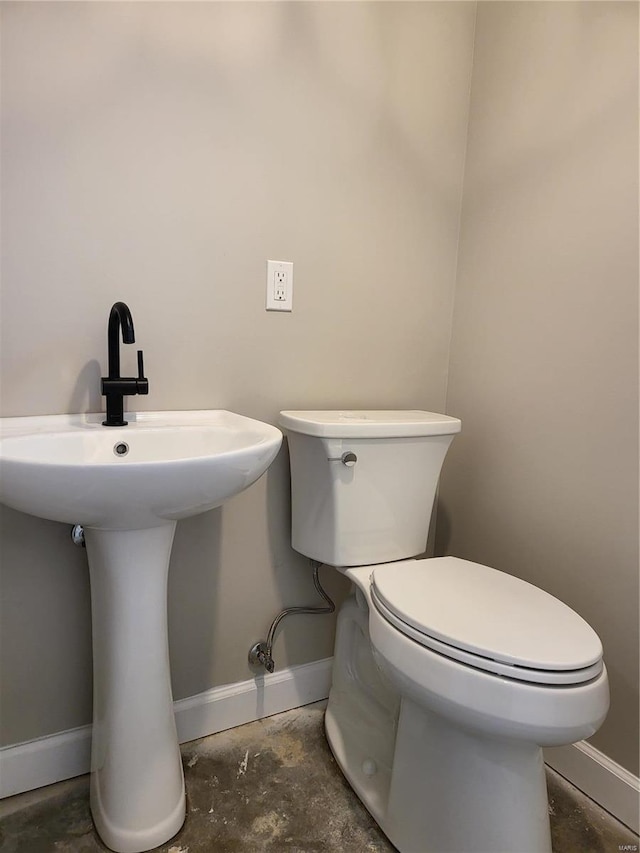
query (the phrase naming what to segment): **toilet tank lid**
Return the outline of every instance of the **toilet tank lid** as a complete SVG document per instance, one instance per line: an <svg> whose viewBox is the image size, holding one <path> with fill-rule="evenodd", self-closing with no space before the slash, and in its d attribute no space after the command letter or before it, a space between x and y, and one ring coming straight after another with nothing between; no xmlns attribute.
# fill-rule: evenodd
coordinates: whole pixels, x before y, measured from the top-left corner
<svg viewBox="0 0 640 853"><path fill-rule="evenodd" d="M415 410L337 410L327 411L316 410L312 411L281 411L279 422L282 427L290 431L323 438L378 438L411 437L455 434L461 431L461 421L456 418L432 412Z"/></svg>

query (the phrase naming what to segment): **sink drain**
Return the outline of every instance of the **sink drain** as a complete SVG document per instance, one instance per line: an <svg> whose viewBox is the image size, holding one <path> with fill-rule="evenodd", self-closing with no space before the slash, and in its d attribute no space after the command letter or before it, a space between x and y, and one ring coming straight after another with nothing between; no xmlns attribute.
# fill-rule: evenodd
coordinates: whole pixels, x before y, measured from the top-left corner
<svg viewBox="0 0 640 853"><path fill-rule="evenodd" d="M127 455L129 451L129 445L125 442L119 442L114 445L113 451L115 455L121 457Z"/></svg>

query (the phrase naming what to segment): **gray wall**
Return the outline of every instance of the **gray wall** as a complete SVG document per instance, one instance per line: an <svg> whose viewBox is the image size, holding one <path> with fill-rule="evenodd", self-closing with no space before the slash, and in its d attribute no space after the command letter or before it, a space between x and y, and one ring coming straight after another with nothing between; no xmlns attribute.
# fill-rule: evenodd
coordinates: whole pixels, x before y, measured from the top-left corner
<svg viewBox="0 0 640 853"><path fill-rule="evenodd" d="M637 542L638 8L636 3L479 3L462 222L459 226L476 3L312 3L2 4L2 414L13 415L98 410L98 378L105 369L107 310L117 298L131 304L152 390L135 404L152 409L226 408L274 422L281 407L425 407L461 416L465 424L445 466L438 524L440 549L506 569L559 595L586 617L603 637L612 686L612 713L593 744L637 773L638 571ZM171 652L176 699L249 676L245 653L282 606L315 600L309 569L289 548L287 459L284 451L264 479L223 508L179 524L170 576ZM67 528L6 510L2 519L0 743L12 743L89 722L91 704L90 619L85 555L69 545ZM332 622L304 617L286 622L275 648L279 667L332 654ZM263 307L266 258L295 261L294 314L266 314ZM459 266L447 400L446 396L456 262ZM339 597L345 585L327 568L323 577Z"/></svg>
<svg viewBox="0 0 640 853"><path fill-rule="evenodd" d="M463 419L463 431L452 448L443 473L438 528L440 550L492 565L531 581L566 601L592 624L602 638L611 685L611 713L592 744L637 775L638 771L638 21L638 3L478 3L478 9L456 298L447 410Z"/></svg>
<svg viewBox="0 0 640 853"><path fill-rule="evenodd" d="M133 400L134 407L153 409L225 408L273 422L282 408L381 407L444 408L476 3L2 3L2 414L6 416L100 410L99 376L106 371L106 325L110 304L119 298L130 304L151 385L150 396ZM315 601L309 567L289 548L287 459L284 451L264 479L221 509L179 524L170 573L169 618L175 699L250 677L245 655L282 607ZM2 521L0 743L13 743L87 723L91 713L90 611L85 557L69 543L67 527L4 510ZM329 619L299 617L285 622L274 649L278 667L331 655L334 624ZM264 311L266 258L294 261L294 313L269 315ZM339 596L345 583L327 568L323 578ZM125 352L123 369L134 369L135 352Z"/></svg>

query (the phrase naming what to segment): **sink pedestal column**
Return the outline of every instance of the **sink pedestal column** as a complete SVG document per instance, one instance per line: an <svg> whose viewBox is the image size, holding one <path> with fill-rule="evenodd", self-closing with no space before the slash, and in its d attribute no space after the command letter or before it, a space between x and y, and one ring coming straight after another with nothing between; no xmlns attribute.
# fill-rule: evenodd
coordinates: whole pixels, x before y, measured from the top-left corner
<svg viewBox="0 0 640 853"><path fill-rule="evenodd" d="M89 560L93 624L94 700L91 772L91 809L98 832L106 845L119 853L139 853L162 844L179 830L185 819L184 777L174 718L169 666L167 620L167 579L170 555L176 522L167 522L161 526L140 530L105 530L85 528L85 538Z"/></svg>

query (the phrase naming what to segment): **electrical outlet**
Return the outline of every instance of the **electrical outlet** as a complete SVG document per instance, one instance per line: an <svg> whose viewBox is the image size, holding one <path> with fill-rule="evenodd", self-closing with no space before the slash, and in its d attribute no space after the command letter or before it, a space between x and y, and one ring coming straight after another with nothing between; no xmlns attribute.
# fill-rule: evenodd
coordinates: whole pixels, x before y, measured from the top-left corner
<svg viewBox="0 0 640 853"><path fill-rule="evenodd" d="M267 263L266 311L281 311L292 312L293 275L293 262L270 261L270 259Z"/></svg>
<svg viewBox="0 0 640 853"><path fill-rule="evenodd" d="M280 270L276 270L274 278L274 301L279 302L286 301L287 281L287 276L285 272Z"/></svg>

